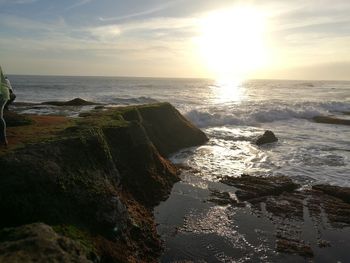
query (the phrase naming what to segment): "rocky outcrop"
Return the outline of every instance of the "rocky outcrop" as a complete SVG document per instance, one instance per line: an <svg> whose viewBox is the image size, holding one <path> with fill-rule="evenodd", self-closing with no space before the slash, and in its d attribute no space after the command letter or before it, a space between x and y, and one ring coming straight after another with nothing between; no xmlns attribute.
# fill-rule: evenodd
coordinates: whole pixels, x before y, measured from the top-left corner
<svg viewBox="0 0 350 263"><path fill-rule="evenodd" d="M350 125L350 120L348 119L341 119L336 117L330 116L317 116L313 118L314 121L318 123L330 124L341 125Z"/></svg>
<svg viewBox="0 0 350 263"><path fill-rule="evenodd" d="M314 185L312 188L315 190L320 191L329 195L332 196L339 198L345 202L348 203L350 203L350 188L336 186L326 185L322 184L324 185Z"/></svg>
<svg viewBox="0 0 350 263"><path fill-rule="evenodd" d="M49 262L58 263L62 262L69 263L91 263L99 261L96 255L78 242L64 236L57 234L50 226L40 223L35 223L37 224L26 225L15 228L7 228L0 231L0 262L7 262L12 263L16 262L37 263L45 263Z"/></svg>
<svg viewBox="0 0 350 263"><path fill-rule="evenodd" d="M33 134L34 139L28 144L24 143L0 154L0 210L4 211L0 219L0 228L13 227L38 222L43 222L49 225L62 225L76 228L89 233L89 238L102 262L155 262L161 247L156 231L152 213L153 206L167 197L174 183L178 180L176 168L165 158L165 154L206 141L206 136L186 120L170 104L156 104L145 106L115 109L103 112L97 111L86 117L75 121L69 120L70 125L61 125L46 137L40 137L37 133ZM129 111L142 113L142 120L131 120L125 117L130 115ZM180 132L183 136L171 135L173 132ZM26 129L36 131L29 124ZM22 130L28 138L28 133ZM183 137L189 135L191 139Z"/></svg>
<svg viewBox="0 0 350 263"><path fill-rule="evenodd" d="M269 131L265 131L265 133L263 135L259 136L255 142L255 144L260 146L261 145L269 143L277 142L278 140L278 139L273 132L268 130Z"/></svg>
<svg viewBox="0 0 350 263"><path fill-rule="evenodd" d="M272 177L258 177L247 175L243 175L240 177L226 177L221 180L222 183L241 189L236 191L236 195L240 201L244 201L256 198L273 195L278 195L284 192L291 192L300 187L299 185L295 183L289 178L284 176Z"/></svg>
<svg viewBox="0 0 350 263"><path fill-rule="evenodd" d="M198 129L175 109L170 103L166 103L160 108L154 109L146 105L146 106L137 107L122 114L124 118L129 121L135 121L141 124L145 129L150 139L162 155L166 156L182 148L194 146L202 144L208 141L207 136L202 131ZM165 118L168 121L164 121Z"/></svg>
<svg viewBox="0 0 350 263"><path fill-rule="evenodd" d="M49 101L41 103L43 105L61 106L86 106L97 105L101 105L98 103L92 102L84 100L80 98L75 98L75 99L68 101Z"/></svg>

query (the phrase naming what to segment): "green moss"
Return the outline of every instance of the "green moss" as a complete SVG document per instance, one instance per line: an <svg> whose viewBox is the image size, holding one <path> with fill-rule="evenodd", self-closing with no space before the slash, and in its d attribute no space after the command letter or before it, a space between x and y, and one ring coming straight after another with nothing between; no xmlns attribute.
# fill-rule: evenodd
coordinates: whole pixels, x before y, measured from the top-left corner
<svg viewBox="0 0 350 263"><path fill-rule="evenodd" d="M92 240L92 237L86 232L72 225L55 225L57 226L52 226L53 230L57 233L73 240L80 243L82 247L83 247L87 254L96 254L96 249Z"/></svg>

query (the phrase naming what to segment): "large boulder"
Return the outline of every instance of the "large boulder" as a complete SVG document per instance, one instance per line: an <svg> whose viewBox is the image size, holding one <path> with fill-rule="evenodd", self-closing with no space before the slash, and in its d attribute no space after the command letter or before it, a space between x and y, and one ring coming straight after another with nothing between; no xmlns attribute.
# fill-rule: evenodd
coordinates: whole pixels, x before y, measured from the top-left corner
<svg viewBox="0 0 350 263"><path fill-rule="evenodd" d="M163 103L159 104L154 104L136 107L123 113L123 116L126 120L139 122L145 129L149 138L159 151L161 155L166 156L183 148L200 145L208 141L207 136L182 115L169 103Z"/></svg>
<svg viewBox="0 0 350 263"><path fill-rule="evenodd" d="M260 146L261 145L269 143L277 142L278 140L278 139L272 131L267 130L263 135L259 136L255 142L255 144Z"/></svg>

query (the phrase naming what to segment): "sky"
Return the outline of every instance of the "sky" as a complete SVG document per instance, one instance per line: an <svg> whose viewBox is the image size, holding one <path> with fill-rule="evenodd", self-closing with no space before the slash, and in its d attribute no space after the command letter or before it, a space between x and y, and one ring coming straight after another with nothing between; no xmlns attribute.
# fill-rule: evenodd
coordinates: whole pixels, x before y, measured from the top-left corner
<svg viewBox="0 0 350 263"><path fill-rule="evenodd" d="M295 0L291 1L273 0L240 1L228 0L83 0L0 0L0 63L4 71L10 74L105 76L182 77L195 77L214 78L221 73L240 73L244 69L244 76L248 78L281 79L321 79L350 80L350 0ZM231 10L228 14L225 10ZM240 18L230 19L236 16Z"/></svg>

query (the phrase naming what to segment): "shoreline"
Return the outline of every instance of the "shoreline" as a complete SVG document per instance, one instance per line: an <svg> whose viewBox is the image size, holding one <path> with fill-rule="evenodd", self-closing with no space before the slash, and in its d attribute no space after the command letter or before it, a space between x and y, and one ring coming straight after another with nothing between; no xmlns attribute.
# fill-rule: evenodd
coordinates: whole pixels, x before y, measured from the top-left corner
<svg viewBox="0 0 350 263"><path fill-rule="evenodd" d="M238 219L225 221L230 226L246 229L239 236L238 244L246 237L253 240L262 236L252 228L258 221L260 227L273 231L265 237L270 245L265 247L272 258L277 252L278 258L303 261L307 258L319 259L324 252L331 254L337 247L325 238L319 238L315 244L302 237L313 231L299 231L292 239L288 236L282 236L273 226L283 218L296 217L294 224L279 223L279 228L290 234L293 227L299 228L305 224L312 228L323 227L330 231L348 228L350 223L337 213L337 209L350 216L349 199L342 200L335 196L332 189L305 189L297 187L282 189L276 193L273 187L268 189L258 198L243 199L239 193L243 188L259 189L266 185L266 181L257 181L251 177L252 182L240 181L230 185L226 182L210 182L203 180L189 167L175 166L166 158L172 153L184 148L203 144L209 139L167 102L110 109L99 106L78 118L55 116L21 115L14 114L7 119L13 121L8 130L10 145L9 149L0 151L0 164L4 171L0 204L3 211L9 211L0 222L3 230L0 234L0 249L8 258L12 254L5 248L11 245L6 233L19 234L23 231L29 231L30 235L50 232L53 238L68 238L77 248L89 262L157 262L162 250L161 241L156 230L156 222L160 223L158 230L165 241L180 239L186 241L186 236L216 234L210 226L191 224L200 214L193 213L193 219L186 216L186 209L198 209L203 212L207 209L214 212L212 219L217 211L228 211L224 218L234 211ZM168 260L198 260L203 251L198 251L198 258L184 257L177 258L163 254ZM19 246L20 251L27 251L28 256L38 253L43 256L40 245L35 252L24 246ZM158 221L161 216L173 217L176 222L168 225ZM19 226L41 222L51 225L54 232L41 225L29 225L26 229ZM348 199L348 188L337 187L336 192L342 189ZM295 205L296 211L289 210L286 202ZM328 206L329 214L317 214L316 211L325 211ZM315 200L315 207L305 201L310 199ZM322 221L329 221L329 217L334 221L323 225ZM240 255L239 249L234 249L236 256ZM213 226L221 222L213 220ZM341 229L336 223L343 223ZM152 212L155 206L155 216Z"/></svg>

